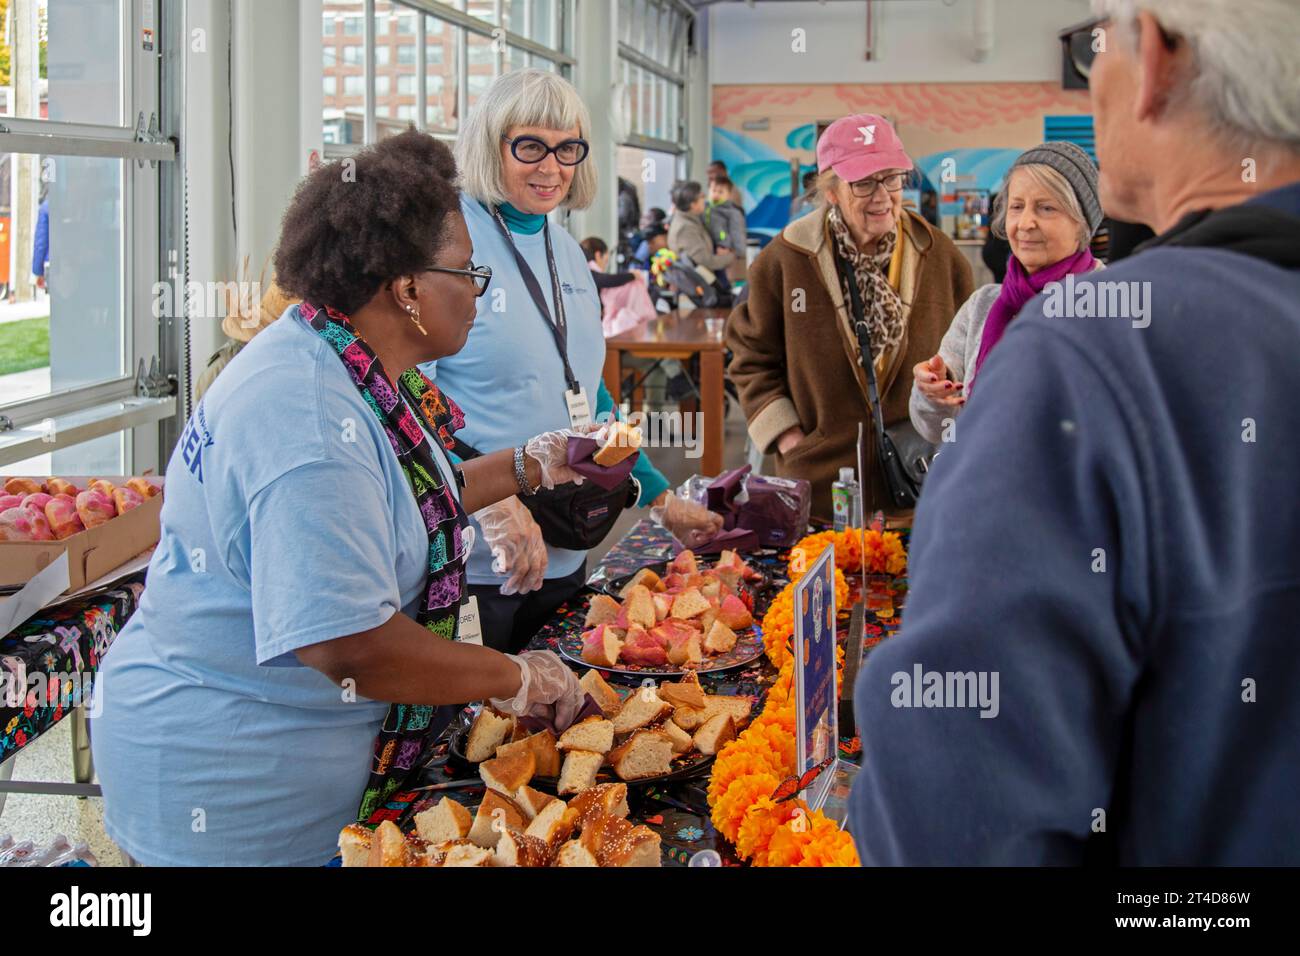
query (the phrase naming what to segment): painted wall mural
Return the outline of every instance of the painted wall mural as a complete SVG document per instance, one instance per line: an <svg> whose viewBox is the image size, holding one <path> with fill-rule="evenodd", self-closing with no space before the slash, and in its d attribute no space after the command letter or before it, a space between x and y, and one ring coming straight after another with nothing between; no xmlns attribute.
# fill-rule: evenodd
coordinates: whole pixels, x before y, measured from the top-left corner
<svg viewBox="0 0 1300 956"><path fill-rule="evenodd" d="M944 159L952 158L961 187L994 191L1019 152L1042 141L1045 115L1086 115L1090 109L1087 92L1062 90L1057 83L1006 83L880 84L868 85L718 85L713 88L712 158L726 162L730 175L744 195L750 231L773 236L789 221L791 189L791 159L799 159L800 175L815 168L815 139L817 124L858 112L875 112L890 118L923 177L922 191L939 185ZM753 128L765 121L767 128Z"/></svg>

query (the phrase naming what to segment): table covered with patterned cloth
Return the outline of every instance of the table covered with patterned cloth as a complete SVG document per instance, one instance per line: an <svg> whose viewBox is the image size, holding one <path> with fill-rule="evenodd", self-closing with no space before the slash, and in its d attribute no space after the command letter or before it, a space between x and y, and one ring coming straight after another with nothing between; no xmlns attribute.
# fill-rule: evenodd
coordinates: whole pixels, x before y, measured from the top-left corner
<svg viewBox="0 0 1300 956"><path fill-rule="evenodd" d="M117 583L42 612L0 639L0 751L1 763L72 712L81 703L83 693L89 692L103 655L138 605L144 586L144 570Z"/></svg>
<svg viewBox="0 0 1300 956"><path fill-rule="evenodd" d="M710 767L705 766L698 777L674 780L661 786L629 788L630 820L649 826L661 835L664 866L686 865L695 854L707 849L717 851L724 865L742 865L730 844L712 827L707 799ZM481 781L466 782L464 770L443 750L430 761L423 782L425 788L397 794L372 820L388 818L407 830L414 814L434 805L445 795L474 808L485 793ZM587 580L591 586L629 574L646 565L670 559L674 552L671 535L648 520L641 520L612 548ZM754 715L761 710L766 693L778 674L765 655L752 663L726 671L700 675L706 693L748 696L754 700ZM767 605L786 583L787 552L770 549L743 555L748 563L764 574L767 580L755 601L755 620L760 620ZM584 593L557 609L549 623L531 640L530 649L555 649L562 635L582 626L588 595ZM873 645L897 628L896 614L881 621L868 611L865 645ZM854 761L861 754L857 738L840 740L840 757ZM847 635L849 615L846 608L840 616L839 637L842 643ZM633 677L604 673L610 683L639 684Z"/></svg>

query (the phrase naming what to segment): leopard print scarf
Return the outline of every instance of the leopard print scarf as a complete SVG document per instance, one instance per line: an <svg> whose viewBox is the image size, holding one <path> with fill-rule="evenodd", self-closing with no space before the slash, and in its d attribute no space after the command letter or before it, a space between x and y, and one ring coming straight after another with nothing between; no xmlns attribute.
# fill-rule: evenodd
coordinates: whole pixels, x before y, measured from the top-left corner
<svg viewBox="0 0 1300 956"><path fill-rule="evenodd" d="M882 236L874 253L868 255L859 250L837 206L831 206L827 217L832 236L840 255L850 264L863 304L874 361L878 362L882 356L901 344L906 329L902 301L898 293L888 282L888 271L898 240L897 229ZM846 303L851 302L846 275L840 275L841 291Z"/></svg>

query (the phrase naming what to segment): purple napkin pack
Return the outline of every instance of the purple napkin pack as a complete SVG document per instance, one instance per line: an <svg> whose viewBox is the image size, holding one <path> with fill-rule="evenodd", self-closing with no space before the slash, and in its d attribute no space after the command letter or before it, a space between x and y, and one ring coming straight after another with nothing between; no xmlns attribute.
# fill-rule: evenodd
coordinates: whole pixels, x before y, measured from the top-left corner
<svg viewBox="0 0 1300 956"><path fill-rule="evenodd" d="M750 550L760 547L790 547L806 532L810 515L812 491L810 482L805 479L791 479L751 474L752 466L747 466L720 474L706 489L706 507L724 516L723 532L714 541L735 533L731 543L723 543L717 550L726 547L738 550ZM753 534L754 544L744 547L742 535L746 532ZM711 549L706 546L695 550L706 551Z"/></svg>
<svg viewBox="0 0 1300 956"><path fill-rule="evenodd" d="M612 490L629 476L640 454L639 449L614 466L606 468L596 463L592 457L602 444L592 438L569 436L566 451L568 465L579 474L607 491Z"/></svg>

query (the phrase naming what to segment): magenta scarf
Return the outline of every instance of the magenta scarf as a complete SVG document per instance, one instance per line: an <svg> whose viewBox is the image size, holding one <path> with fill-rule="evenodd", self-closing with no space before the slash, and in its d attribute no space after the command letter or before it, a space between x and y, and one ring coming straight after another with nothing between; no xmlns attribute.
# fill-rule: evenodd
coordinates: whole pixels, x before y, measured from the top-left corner
<svg viewBox="0 0 1300 956"><path fill-rule="evenodd" d="M1042 291L1049 283L1061 280L1065 275L1086 273L1095 268L1096 262L1089 248L1085 249L1032 275L1028 274L1014 255L1009 258L1007 273L998 297L991 308L983 328L980 345L973 372L967 377L964 393L970 395L973 383L988 355L1001 339L1009 325L1027 302Z"/></svg>

